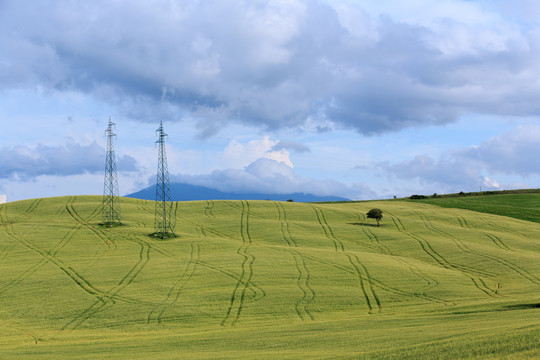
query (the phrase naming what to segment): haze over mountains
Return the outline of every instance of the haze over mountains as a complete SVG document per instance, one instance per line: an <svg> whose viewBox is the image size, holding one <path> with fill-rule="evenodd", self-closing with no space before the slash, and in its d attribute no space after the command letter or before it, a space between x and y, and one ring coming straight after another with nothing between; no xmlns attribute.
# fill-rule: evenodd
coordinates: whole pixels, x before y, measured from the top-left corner
<svg viewBox="0 0 540 360"><path fill-rule="evenodd" d="M246 193L240 193L224 192L203 186L199 186L182 183L171 183L171 201L178 201L214 200L266 200L285 201L291 199L297 202L312 202L335 201L347 201L351 199L335 196L319 196L311 194L301 193L282 194ZM147 188L131 194L126 195L126 197L148 200L155 200L156 185Z"/></svg>

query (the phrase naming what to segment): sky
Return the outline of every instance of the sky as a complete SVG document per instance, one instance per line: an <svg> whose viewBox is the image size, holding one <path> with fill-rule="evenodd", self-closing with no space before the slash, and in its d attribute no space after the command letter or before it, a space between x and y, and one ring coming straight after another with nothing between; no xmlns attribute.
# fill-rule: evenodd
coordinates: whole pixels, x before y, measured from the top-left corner
<svg viewBox="0 0 540 360"><path fill-rule="evenodd" d="M116 125L115 147L121 196L155 184L157 166L156 130L161 120L168 135L166 147L171 181L212 187L221 191L279 193L302 192L364 200L425 194L540 187L540 2L533 0L407 0L398 2L387 0L144 0L84 1L36 0L30 4L15 0L0 0L0 202L63 195L103 194L106 136L109 117Z"/></svg>

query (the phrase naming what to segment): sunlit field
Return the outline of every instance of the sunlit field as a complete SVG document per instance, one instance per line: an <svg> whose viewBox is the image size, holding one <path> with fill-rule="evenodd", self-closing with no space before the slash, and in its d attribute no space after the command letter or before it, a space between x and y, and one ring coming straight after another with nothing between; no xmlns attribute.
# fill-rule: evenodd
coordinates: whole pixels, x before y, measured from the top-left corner
<svg viewBox="0 0 540 360"><path fill-rule="evenodd" d="M540 350L540 224L502 216L413 202L391 201L318 204L260 201L211 201L176 203L176 238L163 240L151 237L154 218L154 202L121 198L123 226L109 228L101 227L101 196L83 196L28 200L0 205L0 358L233 359L434 359L539 358ZM364 215L373 207L384 211L380 227Z"/></svg>

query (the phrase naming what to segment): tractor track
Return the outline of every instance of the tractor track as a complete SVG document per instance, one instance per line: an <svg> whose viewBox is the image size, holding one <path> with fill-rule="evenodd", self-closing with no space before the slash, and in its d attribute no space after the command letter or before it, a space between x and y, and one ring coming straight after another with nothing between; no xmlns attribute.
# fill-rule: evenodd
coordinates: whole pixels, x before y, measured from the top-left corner
<svg viewBox="0 0 540 360"><path fill-rule="evenodd" d="M211 219L215 219L216 217L213 213L214 205L215 207L215 202L212 200L208 200L207 199L206 204L204 211L206 216Z"/></svg>
<svg viewBox="0 0 540 360"><path fill-rule="evenodd" d="M42 257L39 261L24 271L18 276L0 288L0 295L11 289L15 287L26 279L38 270L49 262L46 258ZM72 240L76 233L83 227L79 224L74 225L68 233L63 237L61 241L56 244L54 248L48 251L48 254L53 257Z"/></svg>
<svg viewBox="0 0 540 360"><path fill-rule="evenodd" d="M533 274L529 272L523 268L507 260L493 255L491 255L468 248L461 240L450 234L436 228L432 226L428 219L424 216L426 220L433 230L434 231L448 238L454 242L457 246L470 253L493 261L499 264L516 273L525 279L532 283L536 285L540 285L540 279ZM496 241L496 238L493 238L492 241ZM505 249L504 245L500 245ZM510 248L506 247L506 251ZM485 234L484 235L489 237L489 235Z"/></svg>
<svg viewBox="0 0 540 360"><path fill-rule="evenodd" d="M419 269L415 266L403 259L399 256L391 252L391 250L379 240L377 235L370 230L362 226L362 230L366 236L367 236L371 243L375 244L376 246L383 255L388 255L398 262L408 267L412 274L416 276L426 283L428 287L434 286L438 286L439 282L435 279L424 273Z"/></svg>
<svg viewBox="0 0 540 360"><path fill-rule="evenodd" d="M241 201L241 210L240 233L242 242L241 246L237 249L237 254L243 258L241 266L241 272L230 299L230 303L225 316L221 324L222 326L229 325L234 326L240 318L246 298L247 286L246 284L250 282L253 275L253 264L255 261L255 256L247 252L252 244L252 239L249 230L249 201Z"/></svg>
<svg viewBox="0 0 540 360"><path fill-rule="evenodd" d="M373 283L373 286L381 290L396 294L402 296L419 299L430 302L438 303L446 305L453 304L445 300L437 298L427 295L423 292L422 293L414 292L409 292L390 286L375 279L372 279ZM335 263L331 261L319 258L318 257L302 253L303 257L311 261L326 265L353 275L357 275L356 271L347 266ZM274 250L283 252L288 250L284 249L280 247L275 247ZM292 250L299 253L301 253L297 250Z"/></svg>
<svg viewBox="0 0 540 360"><path fill-rule="evenodd" d="M494 274L487 274L478 270L458 265L452 264L432 247L429 241L406 230L401 220L387 211L387 213L392 220L397 230L414 240L419 244L422 250L440 266L446 269L457 271L470 279L476 288L485 294L492 297L497 295L497 292L488 287L481 286L481 284L485 284L485 282L479 280L478 275L483 276L494 276ZM426 227L428 226L424 223Z"/></svg>
<svg viewBox="0 0 540 360"><path fill-rule="evenodd" d="M165 311L177 302L180 295L184 288L191 279L196 270L196 268L200 259L200 244L201 238L204 234L203 230L196 228L199 236L199 239L192 241L190 245L191 250L190 254L190 258L183 273L182 273L178 279L171 287L164 300L150 311L147 317L147 323L154 321L161 324Z"/></svg>
<svg viewBox="0 0 540 360"><path fill-rule="evenodd" d="M368 308L368 313L379 312L382 310L381 303L373 287L373 281L366 267L359 260L358 256L345 250L343 243L335 236L324 215L324 212L319 207L312 206L318 221L322 228L327 238L332 241L335 251L346 257L353 268L359 281L359 285Z"/></svg>
<svg viewBox="0 0 540 360"><path fill-rule="evenodd" d="M303 296L295 303L295 310L299 318L303 321L306 319L314 320L313 316L309 310L308 306L315 299L315 292L310 284L310 279L311 275L305 261L300 252L289 251L294 260L297 273L297 285ZM273 201L274 204L278 212L282 237L290 250L292 248L297 248L297 244L291 234L287 220L287 215L283 204Z"/></svg>
<svg viewBox="0 0 540 360"><path fill-rule="evenodd" d="M140 244L139 258L135 264L131 268L120 280L117 285L108 290L103 298L97 300L93 304L62 327L62 330L74 330L81 325L91 317L101 311L115 304L114 299L119 295L117 294L131 284L144 268L150 260L150 247Z"/></svg>
<svg viewBox="0 0 540 360"><path fill-rule="evenodd" d="M25 247L36 253L55 266L66 275L81 289L93 297L100 301L105 301L109 298L113 300L122 301L128 303L142 303L138 300L116 295L110 295L105 292L100 290L95 287L86 279L70 266L65 264L64 262L52 255L47 251L41 250L25 239L17 235L10 226L4 227L7 235L18 242Z"/></svg>
<svg viewBox="0 0 540 360"><path fill-rule="evenodd" d="M421 215L421 219L430 230L439 234L451 240L460 250L495 262L518 274L522 277L533 283L533 284L540 285L540 280L522 268L504 259L477 251L471 249L467 246L458 238L446 232L434 227L425 215ZM482 278L474 278L470 277L476 287L483 289L489 288L492 293L496 295L500 286L499 282L496 285L496 289L492 290L487 286ZM500 242L496 245L506 250L510 250L500 241ZM488 234L483 234L490 238L493 242L497 242L497 238L491 238Z"/></svg>
<svg viewBox="0 0 540 360"><path fill-rule="evenodd" d="M110 249L116 250L116 246L115 242L102 231L102 230L95 227L90 224L78 214L76 210L73 205L74 201L75 201L75 197L71 197L66 204L66 210L71 217L76 221L92 232Z"/></svg>

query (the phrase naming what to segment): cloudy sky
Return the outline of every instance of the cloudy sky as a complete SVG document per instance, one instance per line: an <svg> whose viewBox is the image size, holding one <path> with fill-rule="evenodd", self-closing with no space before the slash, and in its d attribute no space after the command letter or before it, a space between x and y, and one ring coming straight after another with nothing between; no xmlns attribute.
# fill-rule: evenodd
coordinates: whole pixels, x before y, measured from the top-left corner
<svg viewBox="0 0 540 360"><path fill-rule="evenodd" d="M360 199L465 191L540 187L540 2L533 0L409 0L397 2L392 0L202 0L110 1L0 0L0 201L73 194L102 194L106 139L104 135L109 117L116 123L116 147L121 195L136 191L155 182L157 156L155 132L162 120L169 136L167 148L171 179L226 191L303 192Z"/></svg>

